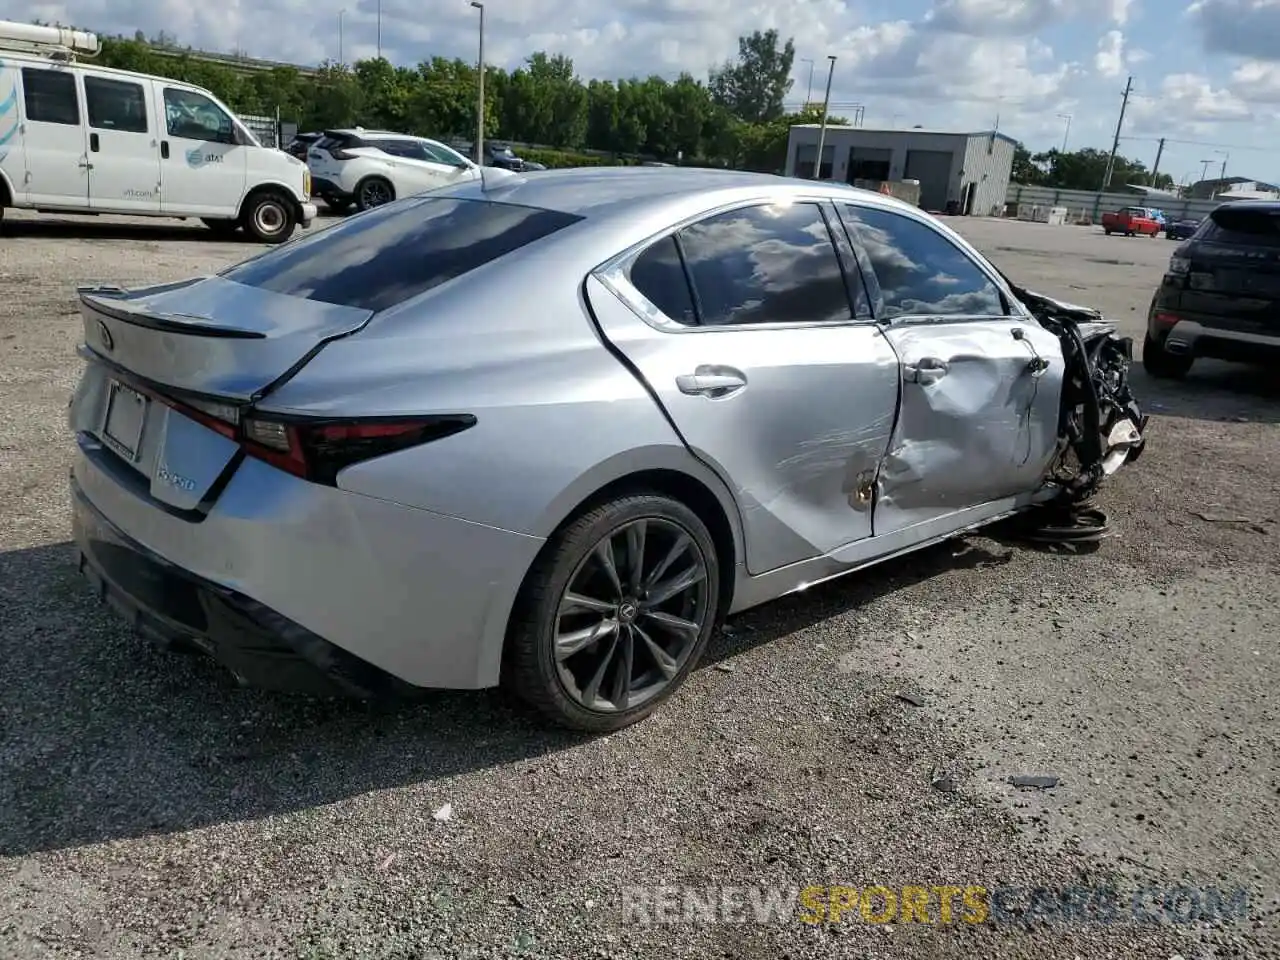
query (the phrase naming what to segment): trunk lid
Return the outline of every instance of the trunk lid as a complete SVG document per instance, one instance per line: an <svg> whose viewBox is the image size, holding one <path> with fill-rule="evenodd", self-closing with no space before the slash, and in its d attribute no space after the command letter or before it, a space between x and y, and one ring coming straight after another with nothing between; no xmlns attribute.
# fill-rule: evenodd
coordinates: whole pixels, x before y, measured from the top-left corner
<svg viewBox="0 0 1280 960"><path fill-rule="evenodd" d="M1280 318L1280 207L1269 204L1258 207L1227 205L1214 210L1200 230L1178 254L1190 261L1180 306L1187 312L1214 318L1212 326L1249 331L1276 327Z"/></svg>
<svg viewBox="0 0 1280 960"><path fill-rule="evenodd" d="M358 331L372 315L373 311L291 296L215 276L126 292L117 288L82 288L80 294L85 343L105 360L155 384L245 402L260 396L271 384L294 369L326 341Z"/></svg>

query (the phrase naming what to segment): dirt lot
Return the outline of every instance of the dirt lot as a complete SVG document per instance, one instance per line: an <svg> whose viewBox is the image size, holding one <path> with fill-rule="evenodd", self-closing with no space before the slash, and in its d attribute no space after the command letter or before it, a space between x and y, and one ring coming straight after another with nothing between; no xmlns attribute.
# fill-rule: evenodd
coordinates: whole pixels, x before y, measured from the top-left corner
<svg viewBox="0 0 1280 960"><path fill-rule="evenodd" d="M652 720L610 738L586 739L538 731L494 695L443 694L413 709L373 710L242 692L202 661L151 652L90 601L72 569L65 490L70 441L62 417L79 368L73 284L167 280L218 267L254 251L246 244L212 242L200 227L40 221L10 216L0 241L0 832L0 955L219 958L601 957L1134 958L1279 956L1280 794L1277 705L1280 543L1280 388L1263 373L1207 364L1176 388L1135 379L1153 417L1147 454L1103 493L1117 533L1092 555L1046 553L977 538L940 547L735 619L682 693ZM857 917L815 929L795 921L629 925L621 910L624 885L1084 885L1248 887L1252 919L1235 925L1066 923L870 924ZM953 220L1013 278L1061 298L1098 305L1139 337L1149 296L1173 245L1165 240L1105 238L1089 229ZM1061 777L1055 790L1016 792L1006 778L1027 772Z"/></svg>

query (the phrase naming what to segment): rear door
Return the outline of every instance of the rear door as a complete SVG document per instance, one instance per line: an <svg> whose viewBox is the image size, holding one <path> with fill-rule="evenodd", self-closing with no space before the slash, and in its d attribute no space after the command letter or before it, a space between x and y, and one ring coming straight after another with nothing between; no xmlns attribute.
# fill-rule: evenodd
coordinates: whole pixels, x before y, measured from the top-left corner
<svg viewBox="0 0 1280 960"><path fill-rule="evenodd" d="M1058 338L1028 318L1015 315L989 269L923 217L842 201L835 204L864 264L875 311L901 364L902 402L880 479L875 514L875 533L882 535L1037 488L1056 454L1063 361Z"/></svg>
<svg viewBox="0 0 1280 960"><path fill-rule="evenodd" d="M203 93L157 81L153 83L157 91L163 129L161 133L162 209L169 215L229 218L236 216L246 189L248 151L259 147L238 143L234 120L223 108Z"/></svg>
<svg viewBox="0 0 1280 960"><path fill-rule="evenodd" d="M588 282L589 299L603 334L645 380L694 454L716 470L736 496L741 510L748 570L754 575L829 552L872 534L871 492L892 429L898 394L897 360L872 318L856 271L848 275L836 249L848 245L829 230L829 208L816 201L783 205L752 204L712 215L608 264Z"/></svg>
<svg viewBox="0 0 1280 960"><path fill-rule="evenodd" d="M138 81L101 76L86 71L83 81L87 115L90 170L89 196L91 209L155 214L160 212L160 177L159 132L155 129L152 81Z"/></svg>
<svg viewBox="0 0 1280 960"><path fill-rule="evenodd" d="M1213 211L1190 241L1177 251L1176 256L1189 260L1180 304L1173 308L1210 327L1248 333L1280 334L1280 207L1260 204L1255 206L1223 206Z"/></svg>
<svg viewBox="0 0 1280 960"><path fill-rule="evenodd" d="M87 156L87 137L81 106L82 96L78 72L66 65L24 66L20 71L22 91L23 119L22 147L26 174L14 184L19 197L31 205L85 210L89 199L89 162Z"/></svg>

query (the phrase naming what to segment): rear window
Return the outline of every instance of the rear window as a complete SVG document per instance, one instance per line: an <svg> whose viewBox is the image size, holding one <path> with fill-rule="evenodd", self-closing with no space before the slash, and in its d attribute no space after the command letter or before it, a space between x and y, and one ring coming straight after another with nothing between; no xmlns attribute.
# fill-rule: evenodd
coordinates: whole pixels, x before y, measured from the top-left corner
<svg viewBox="0 0 1280 960"><path fill-rule="evenodd" d="M227 279L280 294L375 311L382 311L541 239L583 218L577 215L521 205L449 198L409 198L374 209L309 238L284 245L221 273Z"/></svg>
<svg viewBox="0 0 1280 960"><path fill-rule="evenodd" d="M1197 239L1218 243L1273 247L1280 246L1280 209L1270 208L1255 210L1224 208L1213 211L1203 223Z"/></svg>

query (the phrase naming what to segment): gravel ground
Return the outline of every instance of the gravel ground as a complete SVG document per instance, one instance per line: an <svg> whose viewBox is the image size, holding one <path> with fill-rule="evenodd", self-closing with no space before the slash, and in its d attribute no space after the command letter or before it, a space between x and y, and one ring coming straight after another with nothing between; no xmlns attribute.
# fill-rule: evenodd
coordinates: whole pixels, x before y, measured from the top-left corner
<svg viewBox="0 0 1280 960"><path fill-rule="evenodd" d="M975 536L736 617L680 695L649 721L606 739L540 732L493 694L442 694L412 708L383 709L274 697L238 689L202 660L152 652L88 599L69 562L64 409L78 371L75 283L162 281L216 268L255 250L182 225L37 220L10 213L0 245L0 741L0 955L19 957L618 957L1191 958L1280 956L1276 678L1280 391L1259 372L1208 364L1173 389L1134 376L1153 416L1148 452L1102 495L1118 533L1092 554L1043 553ZM1252 918L1236 925L1049 923L868 924L856 918L812 928L796 921L635 925L622 912L623 887L638 885L1060 886L1105 883L1249 887ZM1061 298L1096 304L1140 336L1148 299L1173 244L1073 228L953 220L1013 277ZM1056 789L1019 793L1006 778L1027 772L1061 777Z"/></svg>

